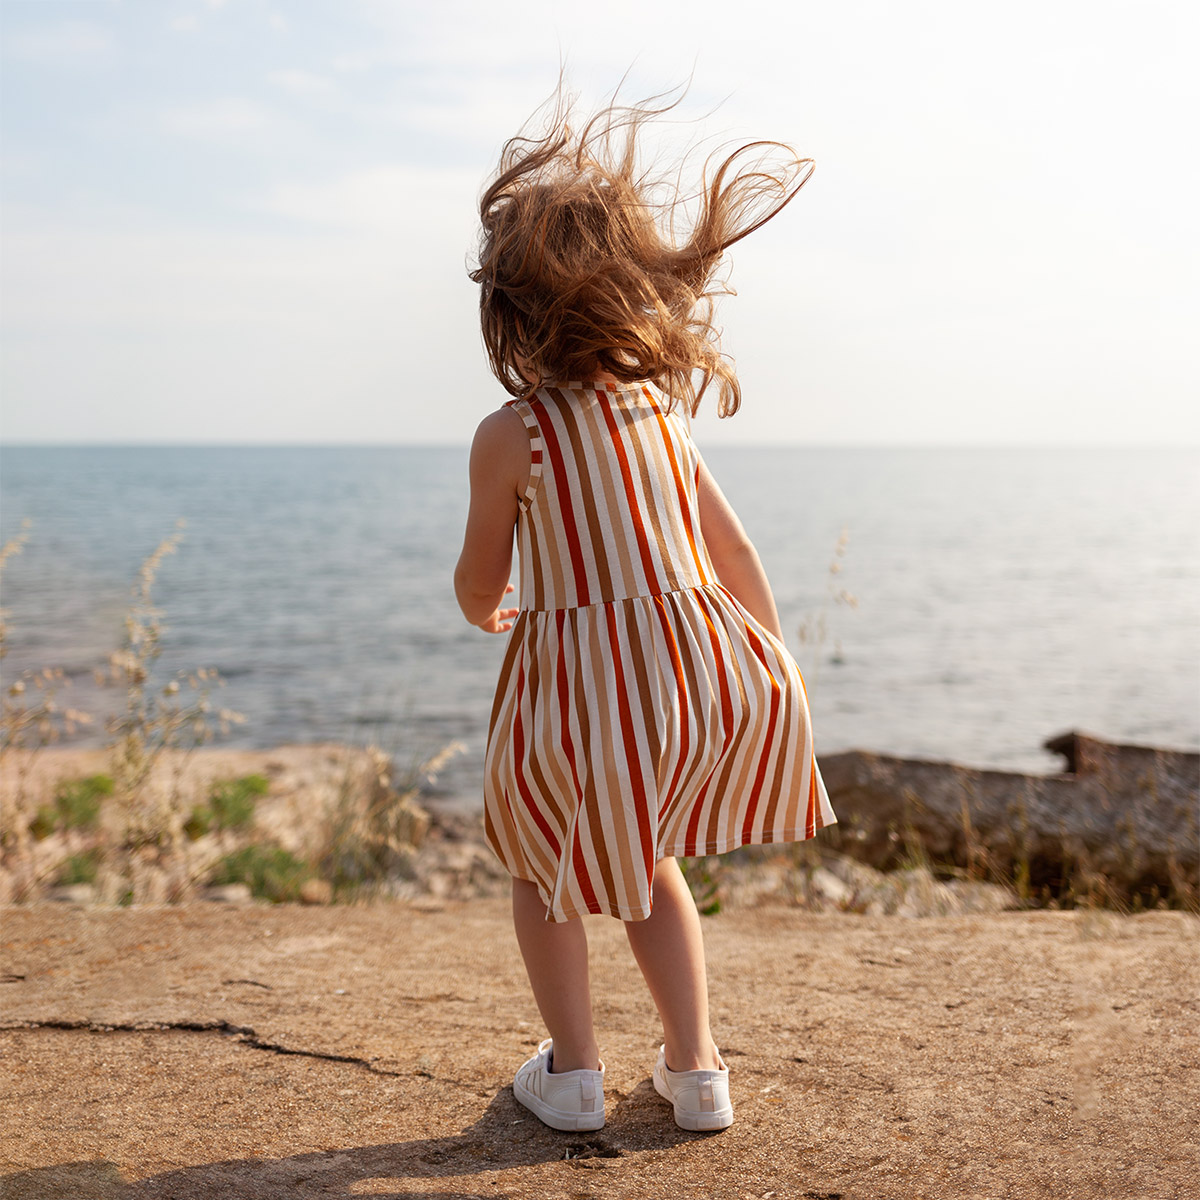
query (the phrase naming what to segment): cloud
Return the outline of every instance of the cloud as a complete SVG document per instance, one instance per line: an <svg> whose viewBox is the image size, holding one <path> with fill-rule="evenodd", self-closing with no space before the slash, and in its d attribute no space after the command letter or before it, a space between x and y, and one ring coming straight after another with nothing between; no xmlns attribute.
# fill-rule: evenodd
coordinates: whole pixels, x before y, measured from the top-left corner
<svg viewBox="0 0 1200 1200"><path fill-rule="evenodd" d="M415 244L428 244L430 229L441 231L458 229L464 247L468 242L475 218L472 202L479 185L475 173L386 164L355 172L320 184L288 183L276 186L253 205L260 210L295 221L377 236L381 234L400 241L411 238ZM446 196L460 200L461 222L446 214ZM422 228L427 236L415 239L412 233Z"/></svg>
<svg viewBox="0 0 1200 1200"><path fill-rule="evenodd" d="M179 32L193 32L199 29L199 22L196 16L188 14L176 17L170 21L170 28Z"/></svg>
<svg viewBox="0 0 1200 1200"><path fill-rule="evenodd" d="M285 91L300 95L327 95L336 91L336 85L330 79L308 72L294 69L271 71L267 77L269 82Z"/></svg>
<svg viewBox="0 0 1200 1200"><path fill-rule="evenodd" d="M224 142L263 133L277 126L278 118L268 109L249 100L238 97L225 97L166 111L161 117L162 128L170 134L199 140Z"/></svg>
<svg viewBox="0 0 1200 1200"><path fill-rule="evenodd" d="M109 31L92 22L77 20L65 20L34 26L8 33L5 38L6 52L14 57L43 66L79 66L107 60L115 50L115 41Z"/></svg>
<svg viewBox="0 0 1200 1200"><path fill-rule="evenodd" d="M370 70L372 66L372 60L370 56L364 53L353 54L349 53L343 53L335 56L331 64L334 70L343 73L362 73Z"/></svg>

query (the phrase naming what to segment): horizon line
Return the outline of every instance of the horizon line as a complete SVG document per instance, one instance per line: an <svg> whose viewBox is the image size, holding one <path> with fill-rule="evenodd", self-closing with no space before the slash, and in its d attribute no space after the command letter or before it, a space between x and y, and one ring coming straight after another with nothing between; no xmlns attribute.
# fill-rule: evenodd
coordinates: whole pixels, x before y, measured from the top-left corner
<svg viewBox="0 0 1200 1200"><path fill-rule="evenodd" d="M1005 442L963 441L886 442L848 441L807 442L803 441L737 441L708 444L707 449L773 450L778 449L835 450L1140 450L1200 450L1199 438L1194 441L1158 441L1132 442L1125 440L1101 441ZM104 450L129 449L155 450L274 449L303 450L355 449L370 450L423 449L470 450L470 441L419 440L402 442L274 441L12 441L0 439L0 453L9 450L40 449Z"/></svg>

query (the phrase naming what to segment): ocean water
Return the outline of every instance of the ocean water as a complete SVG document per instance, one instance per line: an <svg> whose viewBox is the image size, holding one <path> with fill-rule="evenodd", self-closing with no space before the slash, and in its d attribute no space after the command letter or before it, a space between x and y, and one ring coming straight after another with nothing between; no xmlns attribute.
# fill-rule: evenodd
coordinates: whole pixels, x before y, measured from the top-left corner
<svg viewBox="0 0 1200 1200"><path fill-rule="evenodd" d="M776 593L785 635L808 679L818 754L857 748L1022 770L1053 770L1058 760L1041 749L1044 739L1074 727L1112 739L1196 749L1200 744L1200 458L1192 449L853 449L716 447L705 457L758 547ZM454 740L466 746L436 781L447 802L477 805L489 706L506 640L466 626L454 601L451 579L466 509L466 448L9 448L0 453L0 534L11 539L28 519L28 545L4 569L2 602L10 624L4 683L41 666L61 666L73 682L62 699L103 719L118 698L91 681L121 638L123 616L140 563L182 518L186 523L181 549L162 564L155 592L167 625L158 672L214 666L226 680L218 702L247 716L226 744L256 746L323 740L377 741L409 763ZM103 737L98 725L82 741Z"/></svg>

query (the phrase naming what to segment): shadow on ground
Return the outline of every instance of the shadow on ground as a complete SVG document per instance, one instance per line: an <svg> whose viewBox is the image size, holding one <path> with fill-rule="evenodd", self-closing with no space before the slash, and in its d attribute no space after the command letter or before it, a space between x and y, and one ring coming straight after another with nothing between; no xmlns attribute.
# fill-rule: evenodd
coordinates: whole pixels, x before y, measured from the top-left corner
<svg viewBox="0 0 1200 1200"><path fill-rule="evenodd" d="M516 1104L510 1087L502 1090L475 1124L457 1135L294 1155L275 1159L243 1158L180 1168L129 1183L115 1164L101 1161L69 1163L0 1176L0 1197L7 1200L213 1200L276 1200L280 1197L316 1194L331 1197L368 1195L386 1200L478 1200L483 1190L407 1190L406 1182L480 1175L571 1159L585 1169L601 1161L720 1135L680 1131L666 1115L647 1080L614 1106L604 1130L588 1133L562 1133L547 1128ZM488 1200L524 1194L487 1185ZM592 1193L583 1179L577 1195L588 1198ZM386 1190L388 1181L395 1181L395 1190Z"/></svg>

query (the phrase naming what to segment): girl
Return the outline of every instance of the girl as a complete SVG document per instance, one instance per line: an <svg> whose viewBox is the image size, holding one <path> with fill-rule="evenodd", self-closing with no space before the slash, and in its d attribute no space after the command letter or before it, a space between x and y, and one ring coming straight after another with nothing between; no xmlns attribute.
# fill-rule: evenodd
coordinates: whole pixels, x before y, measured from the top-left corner
<svg viewBox="0 0 1200 1200"><path fill-rule="evenodd" d="M775 603L757 553L693 444L687 423L712 385L721 417L737 411L741 392L730 362L719 354L713 320L714 277L724 250L780 212L807 180L813 165L777 143L750 143L715 163L701 190L686 239L671 233L682 200L637 170L639 136L647 123L675 106L609 107L575 131L560 93L544 135L510 139L481 202L482 234L478 270L483 338L493 372L514 398L481 422L470 456L471 505L454 587L466 619L489 633L511 633L491 715L485 782L486 838L513 877L513 919L532 990L550 1036L515 1076L516 1099L557 1130L595 1130L604 1124L603 1076L591 1014L584 912L621 918L665 1029L652 1081L684 1129L721 1129L732 1123L727 1070L710 1033L704 952L698 914L675 856L718 854L744 844L803 840L835 820L815 761L806 696L799 670L783 644ZM515 535L519 545L520 607L505 607Z"/></svg>

